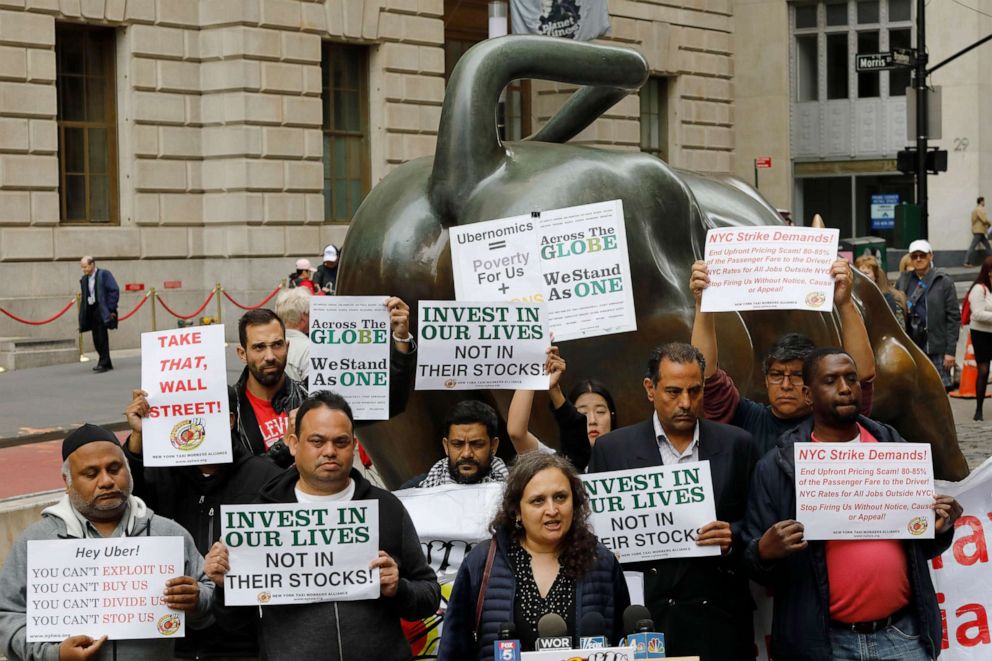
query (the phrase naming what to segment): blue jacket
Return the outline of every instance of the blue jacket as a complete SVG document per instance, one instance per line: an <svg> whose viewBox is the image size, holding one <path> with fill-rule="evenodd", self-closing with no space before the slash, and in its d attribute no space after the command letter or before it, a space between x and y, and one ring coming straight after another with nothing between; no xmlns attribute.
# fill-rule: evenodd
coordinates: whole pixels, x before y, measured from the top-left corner
<svg viewBox="0 0 992 661"><path fill-rule="evenodd" d="M473 658L483 661L493 659L493 643L497 637L500 624L514 621L515 578L505 552L510 542L506 531L500 530L496 532L497 548L484 601L477 640L475 628L476 607L489 547L492 542L479 543L466 557L458 572L444 616L438 661L468 661ZM577 625L586 613L597 612L603 616L608 628L606 635L611 644L623 635L623 612L631 602L620 564L612 553L601 542L597 547L596 564L576 583L576 622L568 622L570 634L577 633Z"/></svg>
<svg viewBox="0 0 992 661"><path fill-rule="evenodd" d="M810 541L806 549L771 564L760 562L757 550L758 542L765 531L776 522L796 518L794 474L795 470L793 445L797 442L809 442L814 421L807 419L796 428L782 435L777 446L760 460L754 472L744 530L747 563L755 580L774 589L774 599L771 654L777 661L794 659L831 661L832 655L829 633L829 588L824 541ZM927 562L948 548L953 538L953 527L933 540L916 540L904 542L912 601L910 608L917 620L922 642L931 656L939 655L942 632L941 618ZM905 442L893 428L860 415L858 422L880 442Z"/></svg>
<svg viewBox="0 0 992 661"><path fill-rule="evenodd" d="M96 303L100 318L105 326L112 329L117 328L118 324L117 315L120 292L118 285L111 272L105 269L97 268L94 289L96 297ZM89 323L88 312L88 299L89 293L88 276L83 275L80 279L81 295L79 310L79 332L84 332L92 330Z"/></svg>

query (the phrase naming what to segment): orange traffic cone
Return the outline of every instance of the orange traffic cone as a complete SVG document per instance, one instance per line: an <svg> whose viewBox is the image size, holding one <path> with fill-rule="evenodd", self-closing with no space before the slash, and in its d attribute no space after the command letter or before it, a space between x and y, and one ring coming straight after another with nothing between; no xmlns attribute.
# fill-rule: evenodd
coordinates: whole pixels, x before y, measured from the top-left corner
<svg viewBox="0 0 992 661"><path fill-rule="evenodd" d="M966 348L959 386L959 388L948 393L950 397L972 399L976 398L977 365L972 344L970 332L967 337ZM992 393L987 393L986 397L992 396Z"/></svg>

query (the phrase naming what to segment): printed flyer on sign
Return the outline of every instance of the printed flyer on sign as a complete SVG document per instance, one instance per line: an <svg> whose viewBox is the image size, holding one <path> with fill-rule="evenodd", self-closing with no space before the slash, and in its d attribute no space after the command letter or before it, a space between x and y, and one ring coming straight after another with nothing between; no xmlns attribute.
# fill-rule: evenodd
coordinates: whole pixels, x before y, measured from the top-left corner
<svg viewBox="0 0 992 661"><path fill-rule="evenodd" d="M805 527L804 537L809 540L934 539L934 513L933 509L934 483L931 445L923 443L796 443L794 447L796 495L796 517Z"/></svg>
<svg viewBox="0 0 992 661"><path fill-rule="evenodd" d="M636 326L622 201L614 200L453 227L450 231L456 300L548 302L548 326L558 342L636 330Z"/></svg>
<svg viewBox="0 0 992 661"><path fill-rule="evenodd" d="M830 269L838 254L839 230L802 227L770 226L760 227L711 229L707 232L705 254L711 284L703 293L700 309L704 312L785 309L793 309L829 312L832 308L834 287Z"/></svg>
<svg viewBox="0 0 992 661"><path fill-rule="evenodd" d="M231 447L224 332L223 325L209 325L155 332L141 333L141 383L150 407L149 415L142 422L143 458L145 466L176 466L212 463L229 463L233 460Z"/></svg>
<svg viewBox="0 0 992 661"><path fill-rule="evenodd" d="M166 607L163 594L167 581L184 574L183 538L179 537L119 537L98 539L31 540L27 542L27 641L32 642L60 642L73 635L86 635L95 638L107 635L110 640L149 638L177 638L185 636L185 613Z"/></svg>
<svg viewBox="0 0 992 661"><path fill-rule="evenodd" d="M296 503L222 506L222 539L229 549L230 570L225 577L225 604L250 606L375 599L379 596L379 568L370 569L369 565L379 554L379 519L378 500L361 500L318 505Z"/></svg>
<svg viewBox="0 0 992 661"><path fill-rule="evenodd" d="M709 461L591 474L581 476L590 500L591 522L600 541L617 554L621 562L625 563L677 557L690 557L720 555L718 546L698 546L695 541L698 528L716 520L714 495Z"/></svg>
<svg viewBox="0 0 992 661"><path fill-rule="evenodd" d="M546 330L546 310L544 304L483 302L419 301L418 350L416 390L518 389L547 390L550 377L543 371L550 339Z"/></svg>
<svg viewBox="0 0 992 661"><path fill-rule="evenodd" d="M385 304L386 296L373 297L315 296L310 298L310 315L309 320L310 354L309 388L311 392L325 389L337 392L348 400L356 420L384 420L389 418L389 355L391 343L390 318Z"/></svg>

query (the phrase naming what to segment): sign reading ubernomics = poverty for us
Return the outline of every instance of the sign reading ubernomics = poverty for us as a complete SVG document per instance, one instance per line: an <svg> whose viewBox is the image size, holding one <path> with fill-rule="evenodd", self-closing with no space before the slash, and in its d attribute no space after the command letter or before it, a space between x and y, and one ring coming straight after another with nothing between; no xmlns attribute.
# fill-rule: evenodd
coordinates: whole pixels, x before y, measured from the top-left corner
<svg viewBox="0 0 992 661"><path fill-rule="evenodd" d="M386 297L315 296L310 299L309 335L310 343L310 357L309 386L312 391L327 389L333 390L345 397L351 406L356 420L384 420L389 418L389 357L391 337L389 313L385 305Z"/></svg>
<svg viewBox="0 0 992 661"><path fill-rule="evenodd" d="M27 542L26 631L28 642L61 641L73 635L87 635L96 639L105 634L111 640L147 638L176 638L185 636L185 613L167 608L163 594L167 581L184 574L183 538L179 537L116 537L99 539L32 540Z"/></svg>
<svg viewBox="0 0 992 661"><path fill-rule="evenodd" d="M550 342L546 327L546 310L543 303L419 301L417 390L512 389L546 390L550 379L544 369L547 348Z"/></svg>
<svg viewBox="0 0 992 661"><path fill-rule="evenodd" d="M375 599L379 596L379 568L370 569L369 565L379 554L379 519L378 500L360 500L316 505L300 503L222 506L222 539L229 549L230 570L225 577L225 600L228 605L270 605Z"/></svg>
<svg viewBox="0 0 992 661"><path fill-rule="evenodd" d="M582 480L590 500L591 520L596 536L625 563L677 557L711 556L720 554L719 546L697 546L696 539L698 528L716 520L715 504L709 460L691 463L582 475Z"/></svg>
<svg viewBox="0 0 992 661"><path fill-rule="evenodd" d="M710 282L702 297L701 308L702 312L784 309L808 310L829 312L832 308L834 287L831 266L838 256L839 230L803 227L769 226L761 227L709 229L706 236L705 259L708 267Z"/></svg>
<svg viewBox="0 0 992 661"><path fill-rule="evenodd" d="M458 300L492 300L534 302L546 301L548 305L548 324L556 339L561 341L636 330L630 271L622 201L613 200L470 224L450 229L450 236L456 296Z"/></svg>
<svg viewBox="0 0 992 661"><path fill-rule="evenodd" d="M150 406L149 414L142 422L143 458L145 466L172 466L226 463L232 462L224 332L223 325L210 325L153 332L141 333L141 382Z"/></svg>

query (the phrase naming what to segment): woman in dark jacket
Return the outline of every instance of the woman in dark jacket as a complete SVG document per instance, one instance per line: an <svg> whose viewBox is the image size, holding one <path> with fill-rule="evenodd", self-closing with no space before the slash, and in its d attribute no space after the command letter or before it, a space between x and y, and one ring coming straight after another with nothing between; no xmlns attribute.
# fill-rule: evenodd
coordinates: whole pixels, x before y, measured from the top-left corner
<svg viewBox="0 0 992 661"><path fill-rule="evenodd" d="M493 540L478 545L466 558L458 573L444 619L438 661L493 660L493 648L501 623L513 623L523 651L534 650L538 620L547 613L556 613L564 619L571 635L605 635L611 643L622 636L622 615L630 601L622 570L615 556L597 540L588 523L589 504L582 484L568 460L558 455L535 452L520 456L509 474L501 506L492 523ZM578 625L590 613L597 613L605 620L606 632L580 632ZM483 585L487 562L492 562L488 583ZM494 555L490 556L491 544L496 544Z"/></svg>

